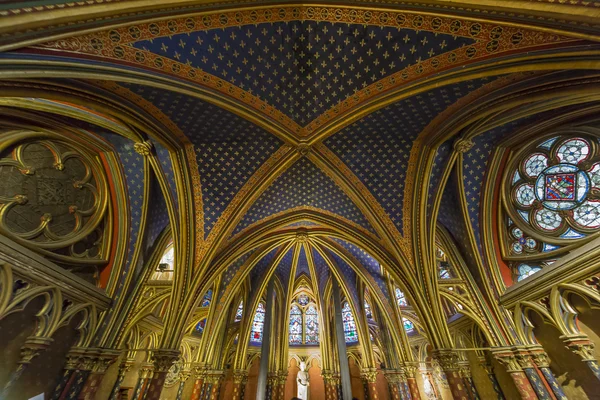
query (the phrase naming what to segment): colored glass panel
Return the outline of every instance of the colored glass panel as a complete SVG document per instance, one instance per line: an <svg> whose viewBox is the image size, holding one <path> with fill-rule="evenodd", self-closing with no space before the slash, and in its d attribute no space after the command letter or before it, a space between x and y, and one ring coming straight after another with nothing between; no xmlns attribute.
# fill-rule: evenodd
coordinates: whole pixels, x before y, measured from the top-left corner
<svg viewBox="0 0 600 400"><path fill-rule="evenodd" d="M212 297L212 289L209 289L204 296L201 303L201 307L208 307L210 304Z"/></svg>
<svg viewBox="0 0 600 400"><path fill-rule="evenodd" d="M404 294L400 289L396 288L395 291L396 300L399 307L400 306L408 306L408 304Z"/></svg>
<svg viewBox="0 0 600 400"><path fill-rule="evenodd" d="M251 332L250 341L254 343L262 343L264 321L265 315L265 309L263 303L259 303L253 320Z"/></svg>
<svg viewBox="0 0 600 400"><path fill-rule="evenodd" d="M345 340L346 343L354 343L358 341L358 337L356 329L355 321L348 303L344 302L342 310L342 316L344 332Z"/></svg>
<svg viewBox="0 0 600 400"><path fill-rule="evenodd" d="M289 344L295 345L302 344L302 313L299 307L295 305L293 305L290 311L289 334Z"/></svg>
<svg viewBox="0 0 600 400"><path fill-rule="evenodd" d="M404 329L408 332L412 332L414 330L414 326L413 322L403 317L402 320Z"/></svg>
<svg viewBox="0 0 600 400"><path fill-rule="evenodd" d="M373 319L371 308L368 302L365 301L364 304L364 308L366 317L369 319Z"/></svg>
<svg viewBox="0 0 600 400"><path fill-rule="evenodd" d="M310 345L319 344L319 334L318 329L319 325L318 318L318 314L315 306L311 305L307 308L305 315L305 344Z"/></svg>
<svg viewBox="0 0 600 400"><path fill-rule="evenodd" d="M241 321L243 314L243 301L240 301L240 303L236 311L235 317L234 321L236 322Z"/></svg>
<svg viewBox="0 0 600 400"><path fill-rule="evenodd" d="M206 318L205 318L198 323L195 328L195 331L201 334L202 333L203 333L206 323Z"/></svg>

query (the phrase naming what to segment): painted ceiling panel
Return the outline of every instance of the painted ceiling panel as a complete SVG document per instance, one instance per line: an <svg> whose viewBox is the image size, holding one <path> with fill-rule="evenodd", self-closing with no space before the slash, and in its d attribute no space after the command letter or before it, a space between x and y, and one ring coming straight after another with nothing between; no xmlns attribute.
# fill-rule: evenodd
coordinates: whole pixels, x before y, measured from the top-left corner
<svg viewBox="0 0 600 400"><path fill-rule="evenodd" d="M175 34L131 43L135 48L148 51L197 68L223 79L260 98L281 111L303 127L320 114L359 90L408 66L473 43L474 39L446 34L418 30L305 20L267 23Z"/></svg>
<svg viewBox="0 0 600 400"><path fill-rule="evenodd" d="M448 164L452 151L453 137L439 146L436 152L431 172L428 192L427 207L428 213L430 213L439 189L440 189L440 182Z"/></svg>
<svg viewBox="0 0 600 400"><path fill-rule="evenodd" d="M205 236L207 236L217 220L238 191L263 162L279 148L282 142L254 124L223 109L190 96L139 85L126 84L128 88L152 103L160 109L177 124L195 146L202 188L205 223Z"/></svg>
<svg viewBox="0 0 600 400"><path fill-rule="evenodd" d="M357 259L362 266L367 270L382 292L390 299L384 277L382 274L382 268L377 260L364 250L344 240L335 238L332 240L334 240L338 243Z"/></svg>
<svg viewBox="0 0 600 400"><path fill-rule="evenodd" d="M178 197L175 180L175 176L173 168L173 165L169 151L163 146L157 142L153 140L153 144L156 149L156 153L166 178L167 178L168 184L175 203L175 209L178 210Z"/></svg>
<svg viewBox="0 0 600 400"><path fill-rule="evenodd" d="M293 165L274 181L272 185L261 195L244 216L234 233L238 232L255 222L288 209L303 206L309 206L319 208L342 216L372 231L369 223L358 208L334 182L306 158L302 158Z"/></svg>
<svg viewBox="0 0 600 400"><path fill-rule="evenodd" d="M169 219L168 210L163 193L154 175L151 184L151 189L148 207L146 238L146 249L150 248L163 230L169 225Z"/></svg>
<svg viewBox="0 0 600 400"><path fill-rule="evenodd" d="M345 287L350 293L352 297L355 304L359 304L358 298L357 287L357 276L354 270L336 253L330 250L327 250L333 258L335 263L338 267L344 279L345 283L344 285L340 284L340 285Z"/></svg>
<svg viewBox="0 0 600 400"><path fill-rule="evenodd" d="M456 179L457 171L456 167L454 167L448 183L445 188L443 193L438 216L438 223L441 223L449 232L453 236L454 241L472 272L475 272L477 264L470 241L467 227L462 212L456 212L461 209L457 189L457 183ZM481 281L479 273L473 273L474 278L481 284Z"/></svg>
<svg viewBox="0 0 600 400"><path fill-rule="evenodd" d="M221 299L225 290L229 285L232 281L234 277L250 256L253 254L254 250L253 250L246 253L240 257L235 261L227 267L223 273L222 278L221 288L219 292L219 300ZM271 257L276 253L276 249L270 253L265 257Z"/></svg>
<svg viewBox="0 0 600 400"><path fill-rule="evenodd" d="M130 220L129 241L127 246L128 250L122 274L124 276L129 273L136 244L138 240L142 214L142 209L144 202L144 162L142 156L134 151L132 141L122 136L104 131L96 131L113 146L121 162L129 204ZM118 293L123 286L119 286Z"/></svg>
<svg viewBox="0 0 600 400"><path fill-rule="evenodd" d="M299 255L297 268L296 273L296 279L302 274L304 274L310 278L311 277L307 259L304 248L304 246L301 250Z"/></svg>
<svg viewBox="0 0 600 400"><path fill-rule="evenodd" d="M414 140L427 124L441 112L462 97L485 84L488 80L484 78L438 88L400 101L370 114L327 139L325 143L352 171L372 193L386 211L398 229L402 234L402 214L404 187L410 152Z"/></svg>
<svg viewBox="0 0 600 400"><path fill-rule="evenodd" d="M317 250L313 248L312 255L318 281L318 291L322 299L323 298L326 285L329 278L331 274L329 267L326 262Z"/></svg>
<svg viewBox="0 0 600 400"><path fill-rule="evenodd" d="M287 288L287 285L289 281L289 278L294 257L293 258L294 252L294 247L291 247L285 255L281 260L277 267L276 272L283 285ZM264 271L263 274L264 276Z"/></svg>

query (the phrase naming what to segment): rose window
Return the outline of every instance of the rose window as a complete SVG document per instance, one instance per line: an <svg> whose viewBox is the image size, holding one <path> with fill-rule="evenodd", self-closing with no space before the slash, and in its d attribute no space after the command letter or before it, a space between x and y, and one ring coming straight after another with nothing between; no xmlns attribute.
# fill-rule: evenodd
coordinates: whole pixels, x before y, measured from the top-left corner
<svg viewBox="0 0 600 400"><path fill-rule="evenodd" d="M516 209L516 214L511 216L514 220L529 225L524 229L512 226L510 234L512 240L511 249L514 255L534 250L543 237L561 240L569 240L581 238L600 228L600 161L596 139L577 137L573 138L555 137L541 143L525 156L512 173L511 197ZM528 227L534 228L531 232L524 233Z"/></svg>

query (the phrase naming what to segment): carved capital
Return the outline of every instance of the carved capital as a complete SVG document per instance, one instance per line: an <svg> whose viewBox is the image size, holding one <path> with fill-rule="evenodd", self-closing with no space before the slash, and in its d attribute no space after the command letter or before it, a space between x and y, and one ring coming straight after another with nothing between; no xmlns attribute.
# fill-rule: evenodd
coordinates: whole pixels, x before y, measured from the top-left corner
<svg viewBox="0 0 600 400"><path fill-rule="evenodd" d="M220 381L224 375L224 372L221 370L207 370L206 373L205 378L205 382L212 384L216 384L220 382Z"/></svg>
<svg viewBox="0 0 600 400"><path fill-rule="evenodd" d="M364 380L370 383L375 383L376 381L377 375L377 371L374 367L369 369L364 369L361 371L361 375Z"/></svg>
<svg viewBox="0 0 600 400"><path fill-rule="evenodd" d="M502 364L506 369L508 373L517 372L522 372L522 369L520 365L514 352L510 349L505 348L503 349L493 350L492 354L496 360Z"/></svg>
<svg viewBox="0 0 600 400"><path fill-rule="evenodd" d="M531 353L531 357L535 365L539 368L545 368L549 367L550 363L550 361L549 357L547 353L543 351L537 351Z"/></svg>
<svg viewBox="0 0 600 400"><path fill-rule="evenodd" d="M38 337L29 337L21 348L20 353L20 357L19 364L24 365L28 364L36 357L42 352L44 351L52 344L53 340L52 338Z"/></svg>
<svg viewBox="0 0 600 400"><path fill-rule="evenodd" d="M151 378L153 375L154 370L154 366L152 364L146 363L141 365L138 374L139 374L139 378L144 379Z"/></svg>
<svg viewBox="0 0 600 400"><path fill-rule="evenodd" d="M234 370L233 373L233 380L235 384L240 384L244 382L247 378L248 374L248 372L244 370Z"/></svg>
<svg viewBox="0 0 600 400"><path fill-rule="evenodd" d="M154 370L159 373L164 373L168 372L171 367L179 357L180 352L177 350L173 350L159 349L153 351L152 360L154 366Z"/></svg>
<svg viewBox="0 0 600 400"><path fill-rule="evenodd" d="M458 363L459 359L458 355L455 351L448 349L437 349L439 350L434 350L433 354L436 359L440 365L443 371L447 372L448 371L458 371L459 367Z"/></svg>
<svg viewBox="0 0 600 400"><path fill-rule="evenodd" d="M464 153L468 151L472 148L474 144L471 140L463 138L457 138L453 146L456 151L462 153Z"/></svg>
<svg viewBox="0 0 600 400"><path fill-rule="evenodd" d="M405 362L401 370L403 374L406 378L415 378L418 370L418 364L414 363Z"/></svg>
<svg viewBox="0 0 600 400"><path fill-rule="evenodd" d="M152 143L149 141L144 141L142 142L138 142L134 144L134 150L139 154L143 156L148 156L151 154L152 148Z"/></svg>
<svg viewBox="0 0 600 400"><path fill-rule="evenodd" d="M281 385L285 385L286 381L287 383L288 372L283 370L278 372L278 384Z"/></svg>
<svg viewBox="0 0 600 400"><path fill-rule="evenodd" d="M593 350L595 346L586 336L568 337L561 337L566 347L574 353L581 357L583 361L595 361L596 359L595 355Z"/></svg>
<svg viewBox="0 0 600 400"><path fill-rule="evenodd" d="M469 378L472 376L471 371L470 365L469 365L468 361L459 361L458 364L458 368L459 376L462 378Z"/></svg>

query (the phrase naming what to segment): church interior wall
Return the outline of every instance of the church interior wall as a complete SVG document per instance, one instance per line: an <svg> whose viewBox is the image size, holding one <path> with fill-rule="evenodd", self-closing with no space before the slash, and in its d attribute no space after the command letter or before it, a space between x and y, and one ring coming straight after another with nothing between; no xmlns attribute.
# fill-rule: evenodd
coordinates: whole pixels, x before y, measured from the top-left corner
<svg viewBox="0 0 600 400"><path fill-rule="evenodd" d="M597 380L592 372L576 354L566 348L563 341L560 338L560 332L553 326L544 322L538 314L532 313L530 317L535 327L534 332L536 338L548 354L550 361L550 369L553 371L565 394L568 398L579 399L599 399L598 386Z"/></svg>

